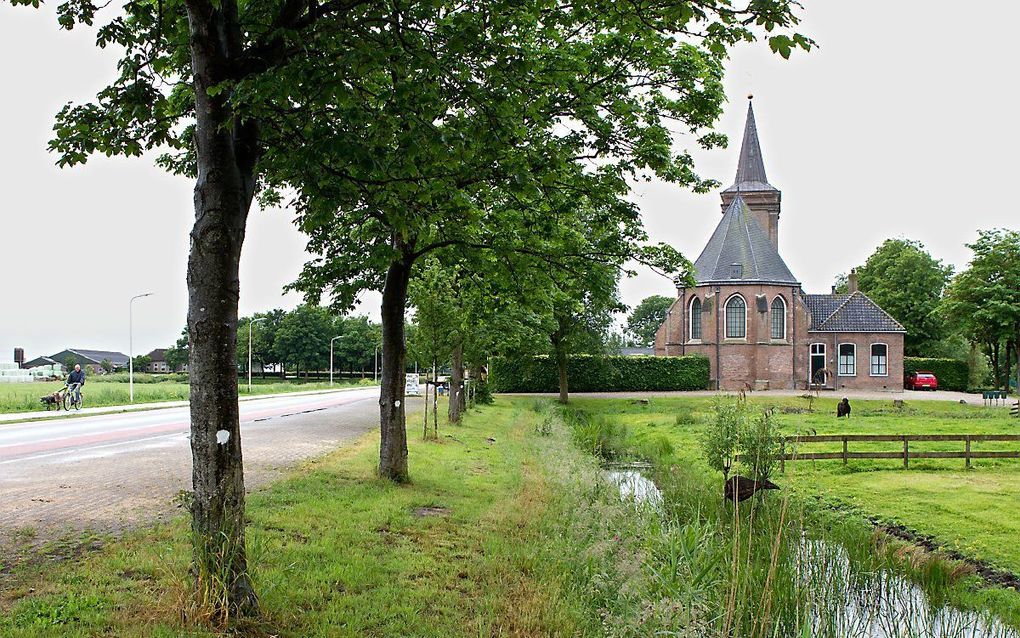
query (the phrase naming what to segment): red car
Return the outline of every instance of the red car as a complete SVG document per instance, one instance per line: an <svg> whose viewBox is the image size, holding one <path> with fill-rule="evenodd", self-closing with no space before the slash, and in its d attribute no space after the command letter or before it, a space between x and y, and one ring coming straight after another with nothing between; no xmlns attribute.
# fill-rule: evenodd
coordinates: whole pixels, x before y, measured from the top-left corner
<svg viewBox="0 0 1020 638"><path fill-rule="evenodd" d="M938 390L938 381L936 376L932 372L919 371L908 373L905 378L904 387L909 390Z"/></svg>

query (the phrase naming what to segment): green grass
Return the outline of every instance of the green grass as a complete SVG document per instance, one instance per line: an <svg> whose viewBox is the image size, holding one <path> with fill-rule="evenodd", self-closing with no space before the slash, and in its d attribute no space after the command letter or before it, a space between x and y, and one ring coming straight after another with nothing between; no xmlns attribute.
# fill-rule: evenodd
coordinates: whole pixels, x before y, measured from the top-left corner
<svg viewBox="0 0 1020 638"><path fill-rule="evenodd" d="M822 608L831 627L815 635L841 636L838 614L845 605L847 588L818 589L837 581L857 591L881 591L880 569L893 569L916 578L935 599L978 611L992 609L1014 626L1020 625L1020 599L1015 592L981 588L954 565L876 537L861 519L813 507L811 499L772 497L735 516L721 499L718 479L698 459L695 436L711 400L653 400L646 406L623 400L577 400L575 409L598 417L585 429L547 400L499 398L495 405L469 412L462 426L440 426L440 441L421 442L417 419L409 419L412 484L400 486L374 478L378 450L375 436L304 466L288 479L250 495L248 541L254 581L261 598L263 618L232 628L251 636L629 636L664 635L731 636L802 635L806 610ZM0 596L0 634L6 638L107 635L168 637L217 635L189 599L187 521L183 516L173 523L137 532L64 564L22 562ZM594 451L619 458L644 457L656 461L655 477L665 496L663 511L633 507L603 479ZM846 547L859 570L841 582L836 551L821 552L807 582L792 567L803 533ZM968 418L973 427L997 427L997 418L951 407L919 406L910 418ZM860 406L861 420L891 418L878 403ZM844 479L893 470L857 470ZM793 416L825 425L821 414ZM997 472L1003 468L989 465L972 473ZM800 488L809 491L806 473Z"/></svg>
<svg viewBox="0 0 1020 638"><path fill-rule="evenodd" d="M543 540L566 519L558 490L550 489L542 470L542 452L535 446L552 442L534 433L533 414L502 400L497 405L471 412L461 426L440 427L440 441L422 442L411 425L410 459L413 484L401 486L373 477L379 448L375 437L306 465L290 478L250 496L248 537L250 557L264 618L245 628L250 635L313 636L395 636L585 635L586 619L575 592L567 591L551 557L570 554L562 543ZM188 529L183 517L175 523L131 534L74 564L55 569L50 565L18 568L6 593L0 594L0 635L6 637L99 635L134 636L212 635L193 608L190 620L181 622L179 609L188 609ZM585 456L564 442L559 449L579 460Z"/></svg>
<svg viewBox="0 0 1020 638"><path fill-rule="evenodd" d="M40 397L63 388L63 382L51 381L20 384L0 384L0 413L38 412L45 414L45 408L39 401ZM180 401L188 400L190 386L185 382L173 379L178 375L165 375L170 379L162 380L160 375L136 375L134 387L135 403L150 403ZM129 386L126 375L118 375L107 377L89 376L83 391L84 407L100 407L124 405L129 404ZM253 380L251 395L330 389L328 381L281 380L272 378ZM335 387L341 387L366 384L372 384L371 380L362 380L337 379ZM239 380L239 389L241 396L248 396L246 380Z"/></svg>
<svg viewBox="0 0 1020 638"><path fill-rule="evenodd" d="M972 470L965 470L963 459L912 460L908 470L902 469L902 460L887 460L851 460L845 468L840 461L800 461L787 463L787 475L780 475L776 482L791 484L801 493L816 495L832 505L847 506L935 537L943 546L1020 574L1020 518L1014 513L1020 498L1020 459L974 460ZM753 407L777 406L780 422L786 433L937 434L1020 433L1020 421L1008 417L1008 410L930 401L909 402L901 411L889 401L853 401L853 418L849 421L835 419L835 398L814 400L812 412L806 412L809 401L799 398L753 397L748 400ZM575 406L610 416L629 431L637 443L646 447L668 443L682 459L700 463L699 434L702 422L710 416L713 398L653 398L647 405L625 400L575 399ZM962 450L963 443L911 443L911 450ZM902 450L897 442L869 444L851 443L851 450ZM1019 442L974 444L974 450L1020 449ZM801 451L841 451L841 443L804 446Z"/></svg>

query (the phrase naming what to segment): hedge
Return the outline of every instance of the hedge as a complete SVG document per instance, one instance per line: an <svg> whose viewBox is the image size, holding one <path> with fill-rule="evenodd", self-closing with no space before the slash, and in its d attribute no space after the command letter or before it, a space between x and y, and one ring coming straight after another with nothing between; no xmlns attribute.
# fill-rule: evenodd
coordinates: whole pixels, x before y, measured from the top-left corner
<svg viewBox="0 0 1020 638"><path fill-rule="evenodd" d="M707 389L709 383L710 369L708 358L700 355L662 357L652 356L615 356L575 355L568 357L568 385L571 392L598 392L697 390ZM548 356L526 358L494 358L489 368L489 382L493 392L558 392L558 372L555 360Z"/></svg>
<svg viewBox="0 0 1020 638"><path fill-rule="evenodd" d="M942 358L904 357L904 374L916 371L924 371L933 373L937 377L939 389L959 391L966 391L968 387L969 369L967 362L954 359Z"/></svg>

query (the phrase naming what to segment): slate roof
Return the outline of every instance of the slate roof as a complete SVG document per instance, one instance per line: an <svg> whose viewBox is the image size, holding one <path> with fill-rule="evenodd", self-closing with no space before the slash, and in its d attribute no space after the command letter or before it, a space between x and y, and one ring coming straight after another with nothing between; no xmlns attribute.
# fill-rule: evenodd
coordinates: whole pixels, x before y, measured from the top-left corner
<svg viewBox="0 0 1020 638"><path fill-rule="evenodd" d="M862 292L857 291L851 294L808 294L803 297L812 318L809 330L817 332L906 332L902 325Z"/></svg>
<svg viewBox="0 0 1020 638"><path fill-rule="evenodd" d="M165 362L166 348L157 348L150 352L148 355L153 363L161 362Z"/></svg>
<svg viewBox="0 0 1020 638"><path fill-rule="evenodd" d="M735 281L756 282L791 285L799 284L764 231L754 217L742 198L738 195L729 206L695 264L695 277L698 284L715 283L731 283Z"/></svg>
<svg viewBox="0 0 1020 638"><path fill-rule="evenodd" d="M127 365L128 361L128 356L120 352L110 351L91 350L72 348L68 348L67 351L73 353L91 361L96 364L100 363L105 359L109 359L111 363L115 366Z"/></svg>
<svg viewBox="0 0 1020 638"><path fill-rule="evenodd" d="M744 133L740 151L736 176L734 184L727 188L722 192L743 192L778 191L775 187L768 183L767 179L752 106L749 100Z"/></svg>
<svg viewBox="0 0 1020 638"><path fill-rule="evenodd" d="M624 356L654 356L655 352L654 347L622 347L620 350L620 354Z"/></svg>

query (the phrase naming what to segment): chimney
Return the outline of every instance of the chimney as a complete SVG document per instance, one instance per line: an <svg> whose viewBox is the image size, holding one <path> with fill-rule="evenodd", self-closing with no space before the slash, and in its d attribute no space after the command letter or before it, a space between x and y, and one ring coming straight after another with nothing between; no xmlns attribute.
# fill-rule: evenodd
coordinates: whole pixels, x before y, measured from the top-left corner
<svg viewBox="0 0 1020 638"><path fill-rule="evenodd" d="M834 295L836 294L837 285L832 285L831 288L831 294Z"/></svg>
<svg viewBox="0 0 1020 638"><path fill-rule="evenodd" d="M859 291L858 284L858 277L855 269L851 269L850 273L848 275L847 279L848 289L848 293L852 294Z"/></svg>

